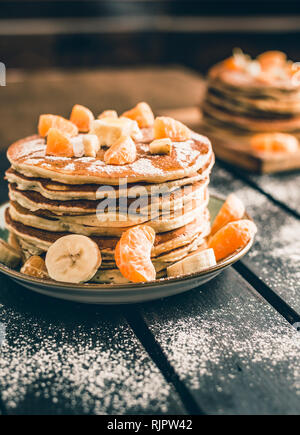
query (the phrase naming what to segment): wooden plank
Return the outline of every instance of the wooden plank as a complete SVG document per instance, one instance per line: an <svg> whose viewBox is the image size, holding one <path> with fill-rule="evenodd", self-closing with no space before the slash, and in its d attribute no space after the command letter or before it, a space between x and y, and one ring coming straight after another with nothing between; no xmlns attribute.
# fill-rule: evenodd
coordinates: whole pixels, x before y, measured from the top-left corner
<svg viewBox="0 0 300 435"><path fill-rule="evenodd" d="M211 192L227 195L234 191L244 202L248 211L255 221L258 228L258 232L254 246L248 255L243 259L243 263L258 277L275 292L296 311L300 312L300 258L299 254L300 250L300 223L298 219L275 204L266 196L245 183L237 179L229 172L216 164L213 169L211 178L210 189Z"/></svg>
<svg viewBox="0 0 300 435"><path fill-rule="evenodd" d="M69 71L53 70L34 72L27 72L16 70L7 70L7 86L1 88L1 97L0 118L5 126L0 132L0 149L4 149L14 141L36 132L38 119L40 113L53 113L68 117L72 107L75 103L86 105L97 115L102 111L108 108L116 109L120 113L135 105L140 101L147 101L156 110L166 107L181 107L185 105L196 104L200 99L204 90L203 83L196 74L184 68L153 68L119 69L73 70Z"/></svg>
<svg viewBox="0 0 300 435"><path fill-rule="evenodd" d="M300 214L300 196L299 192L300 186L300 173L295 171L277 174L270 174L260 175L250 174L234 166L222 163L222 166L229 170L236 177L241 179L256 189L264 193L285 209L293 214L298 218Z"/></svg>
<svg viewBox="0 0 300 435"><path fill-rule="evenodd" d="M299 362L300 340L299 332L288 323L270 306L260 299L247 282L231 268L215 279L202 287L180 295L142 306L143 317L155 338L162 348L175 371L190 390L198 404L205 413L213 414L298 414L300 409L300 379Z"/></svg>
<svg viewBox="0 0 300 435"><path fill-rule="evenodd" d="M294 153L287 153L278 155L270 153L265 153L260 155L256 152L252 151L249 144L242 145L238 138L233 142L229 142L229 140L225 140L215 136L208 131L206 134L212 141L215 153L217 157L226 162L255 173L263 174L274 173L281 173L287 171L298 169L300 168L300 150ZM203 131L203 127L200 125L196 130Z"/></svg>
<svg viewBox="0 0 300 435"><path fill-rule="evenodd" d="M167 383L158 369L151 360L120 313L118 308L85 305L69 303L41 296L20 287L1 275L0 306L0 321L6 330L5 340L0 349L0 394L7 413L12 414L142 414L170 413L181 414L186 411L173 387Z"/></svg>
<svg viewBox="0 0 300 435"><path fill-rule="evenodd" d="M247 175L247 178L253 182L261 189L275 199L285 205L290 209L294 211L296 214L300 215L300 172L288 172L286 173L265 175L261 176L251 175Z"/></svg>

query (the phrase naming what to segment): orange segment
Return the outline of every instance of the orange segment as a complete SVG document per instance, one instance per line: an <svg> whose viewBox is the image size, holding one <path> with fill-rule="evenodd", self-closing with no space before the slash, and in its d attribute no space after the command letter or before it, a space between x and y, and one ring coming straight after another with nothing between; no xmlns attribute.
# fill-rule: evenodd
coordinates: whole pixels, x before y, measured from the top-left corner
<svg viewBox="0 0 300 435"><path fill-rule="evenodd" d="M155 139L168 138L174 141L183 141L187 140L191 138L191 133L190 129L180 122L170 117L161 116L163 117L157 117L154 122L154 135Z"/></svg>
<svg viewBox="0 0 300 435"><path fill-rule="evenodd" d="M50 128L47 136L46 155L66 157L73 157L74 153L73 146L68 135L63 134L61 131L56 128Z"/></svg>
<svg viewBox="0 0 300 435"><path fill-rule="evenodd" d="M87 107L77 104L73 106L72 111L70 117L70 121L75 124L80 132L86 132L90 131L91 123L94 119L94 115Z"/></svg>
<svg viewBox="0 0 300 435"><path fill-rule="evenodd" d="M121 116L129 118L133 120L137 121L139 127L141 128L145 128L153 126L154 120L154 116L152 110L148 104L144 102L139 102L135 107L128 111L124 112Z"/></svg>
<svg viewBox="0 0 300 435"><path fill-rule="evenodd" d="M136 160L136 146L130 136L122 136L104 153L104 160L106 164L117 165L123 165L127 164L132 163Z"/></svg>
<svg viewBox="0 0 300 435"><path fill-rule="evenodd" d="M223 64L226 69L233 71L237 71L241 70L241 66L239 64L236 60L234 56L231 56L223 61Z"/></svg>
<svg viewBox="0 0 300 435"><path fill-rule="evenodd" d="M141 225L129 229L123 233L115 249L115 259L117 266L124 277L133 282L142 282L155 280L156 276L156 272L151 260L151 250L153 246L155 238L155 231L150 227L146 225Z"/></svg>
<svg viewBox="0 0 300 435"><path fill-rule="evenodd" d="M254 236L257 231L256 225L252 221L244 219L246 220L240 220L233 222L228 223L213 235L209 240L208 244L208 248L212 248L214 251L217 262L218 261L232 254L237 250L245 247L250 240Z"/></svg>
<svg viewBox="0 0 300 435"><path fill-rule="evenodd" d="M275 51L267 51L258 56L257 59L258 60L261 67L262 71L266 71L275 68L280 68L285 66L286 62L286 56L284 52L273 50Z"/></svg>
<svg viewBox="0 0 300 435"><path fill-rule="evenodd" d="M245 208L243 202L234 194L230 194L222 206L217 215L213 223L211 230L211 235L217 232L220 228L224 226L228 223L234 221L239 220L243 218L245 212Z"/></svg>
<svg viewBox="0 0 300 435"><path fill-rule="evenodd" d="M78 134L78 130L77 126L70 121L60 116L56 115L46 114L42 114L44 115L40 115L38 126L38 131L40 136L44 137L47 135L50 128L55 128L59 130L63 133L68 135L72 137Z"/></svg>
<svg viewBox="0 0 300 435"><path fill-rule="evenodd" d="M298 139L294 136L290 134L284 133L278 133L260 133L253 136L250 141L251 148L256 151L261 152L296 152L299 148L299 144Z"/></svg>
<svg viewBox="0 0 300 435"><path fill-rule="evenodd" d="M295 86L298 86L300 82L300 63L296 62L298 63L292 63L287 65L287 72L289 76L292 80L292 84Z"/></svg>

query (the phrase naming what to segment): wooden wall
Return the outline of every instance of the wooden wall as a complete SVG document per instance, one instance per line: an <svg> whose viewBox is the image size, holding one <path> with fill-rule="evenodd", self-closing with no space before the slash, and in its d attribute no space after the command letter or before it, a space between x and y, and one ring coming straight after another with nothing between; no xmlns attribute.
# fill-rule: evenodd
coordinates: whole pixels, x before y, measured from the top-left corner
<svg viewBox="0 0 300 435"><path fill-rule="evenodd" d="M298 0L227 1L223 0L131 0L82 1L62 0L14 0L10 1L2 0L0 4L0 61L4 62L8 68L24 68L28 69L56 67L71 68L84 68L104 66L125 66L157 64L161 65L182 64L203 72L216 61L230 54L232 47L239 46L253 55L267 49L280 49L286 51L291 58L300 61L300 13Z"/></svg>

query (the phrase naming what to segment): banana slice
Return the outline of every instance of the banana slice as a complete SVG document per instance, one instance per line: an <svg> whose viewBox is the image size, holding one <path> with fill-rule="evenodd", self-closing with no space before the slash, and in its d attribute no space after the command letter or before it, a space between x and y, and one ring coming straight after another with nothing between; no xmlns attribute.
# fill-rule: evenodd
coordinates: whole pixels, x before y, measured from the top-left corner
<svg viewBox="0 0 300 435"><path fill-rule="evenodd" d="M106 110L104 111L98 115L97 119L110 118L118 119L118 115L116 111L114 110Z"/></svg>
<svg viewBox="0 0 300 435"><path fill-rule="evenodd" d="M45 263L45 261L39 256L34 255L34 256L29 257L24 264L21 269L21 272L30 276L41 278L49 278L49 277Z"/></svg>
<svg viewBox="0 0 300 435"><path fill-rule="evenodd" d="M96 157L97 154L100 148L100 146L99 141L97 136L92 134L84 134L82 140L83 138L84 152L85 156L90 157Z"/></svg>
<svg viewBox="0 0 300 435"><path fill-rule="evenodd" d="M50 277L55 280L58 281L73 283L80 283L89 281L94 276L101 264L101 253L96 243L87 236L72 234L60 238L50 246L46 255L46 266Z"/></svg>
<svg viewBox="0 0 300 435"><path fill-rule="evenodd" d="M9 232L8 241L7 239L8 244L12 247L18 252L21 257L22 255L22 249L20 245L19 241L16 235L16 234L11 231Z"/></svg>
<svg viewBox="0 0 300 435"><path fill-rule="evenodd" d="M167 273L168 277L172 277L182 275L189 274L201 271L210 267L216 265L216 261L214 251L213 249L206 249L206 250L198 252L188 256L185 258L173 264L167 268Z"/></svg>
<svg viewBox="0 0 300 435"><path fill-rule="evenodd" d="M151 154L161 154L170 155L172 150L172 142L170 138L163 138L161 139L157 139L153 141L149 144L149 149Z"/></svg>
<svg viewBox="0 0 300 435"><path fill-rule="evenodd" d="M20 264L21 260L21 254L13 247L9 245L9 244L2 240L0 240L0 262L4 264L9 267L14 268L18 266Z"/></svg>
<svg viewBox="0 0 300 435"><path fill-rule="evenodd" d="M131 136L134 140L138 140L142 138L142 134L138 126L137 122L132 120L128 118L117 118L119 119L111 118L105 118L94 120L92 123L91 131L89 133L97 136L98 138L100 147L104 145L108 147L112 146L122 136Z"/></svg>

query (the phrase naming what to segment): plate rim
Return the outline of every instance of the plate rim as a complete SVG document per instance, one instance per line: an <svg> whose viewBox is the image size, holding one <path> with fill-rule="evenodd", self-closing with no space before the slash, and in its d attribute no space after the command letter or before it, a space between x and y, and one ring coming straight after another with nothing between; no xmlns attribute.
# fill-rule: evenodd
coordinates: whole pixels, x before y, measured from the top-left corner
<svg viewBox="0 0 300 435"><path fill-rule="evenodd" d="M244 248L237 251L215 265L199 272L195 272L190 274L173 277L167 277L156 279L155 281L135 283L133 282L116 284L112 283L71 283L35 277L32 277L10 268L1 263L0 264L0 272L19 281L24 281L29 284L41 285L57 289L69 289L73 291L101 290L120 291L128 291L128 287L129 285L131 290L136 290L153 287L159 285L164 286L170 284L177 284L192 279L205 276L228 267L241 259L251 248L254 242L255 237L252 237ZM224 202L226 199L223 195L215 194L211 194L210 197ZM253 221L253 220L246 210L243 218ZM3 207L9 203L3 203L2 206Z"/></svg>

